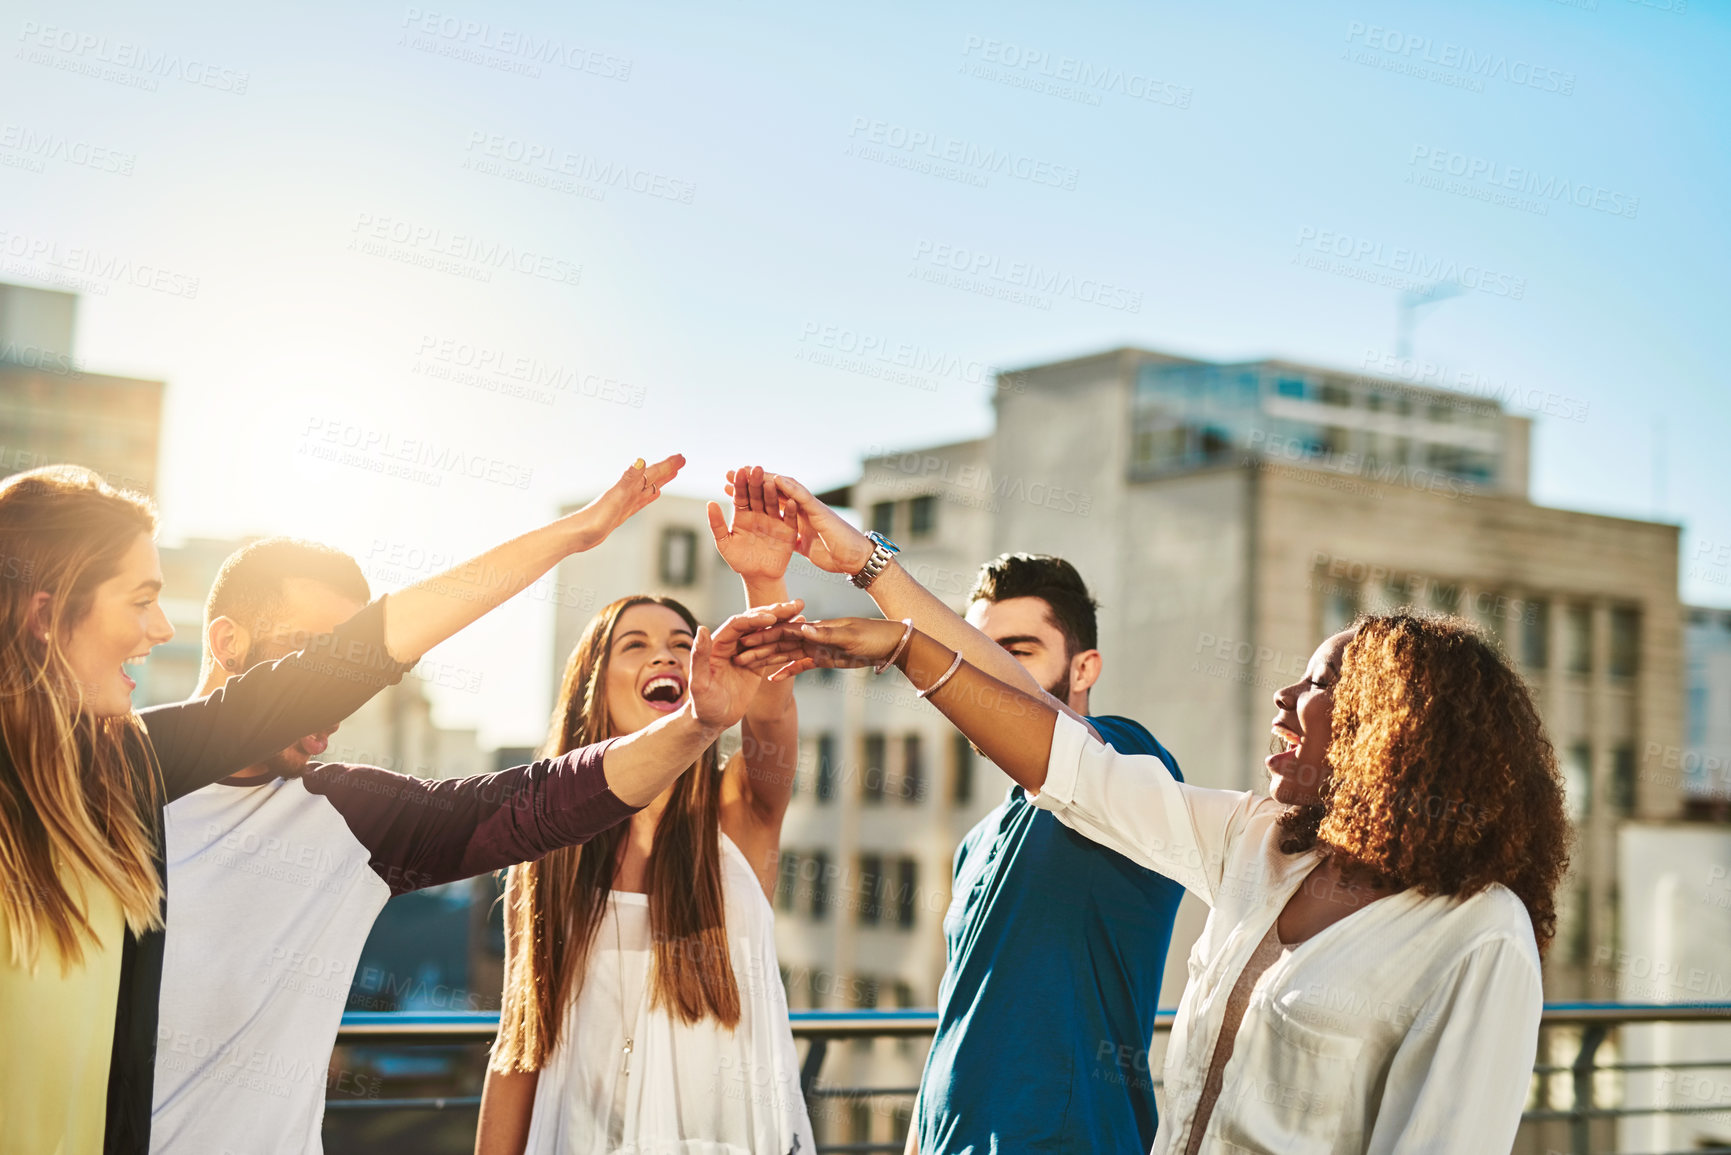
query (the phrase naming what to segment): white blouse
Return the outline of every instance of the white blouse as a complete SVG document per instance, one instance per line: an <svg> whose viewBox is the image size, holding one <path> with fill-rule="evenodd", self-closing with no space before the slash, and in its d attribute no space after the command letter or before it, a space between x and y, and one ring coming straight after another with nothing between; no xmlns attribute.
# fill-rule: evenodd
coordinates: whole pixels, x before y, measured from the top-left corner
<svg viewBox="0 0 1731 1155"><path fill-rule="evenodd" d="M774 943L773 912L746 858L725 834L721 836L723 889L730 956L741 999L741 1018L735 1030L722 1029L712 1018L688 1025L651 1003L648 979L652 953L647 894L613 891L591 950L580 992L566 1008L558 1043L539 1073L525 1155L812 1155L815 1145L798 1078L799 1069ZM633 1045L627 1064L623 1049L627 1028Z"/></svg>
<svg viewBox="0 0 1731 1155"><path fill-rule="evenodd" d="M1531 1080L1543 999L1537 946L1525 907L1511 890L1497 885L1466 899L1405 891L1374 901L1298 945L1256 982L1199 1149L1202 1155L1494 1155L1511 1150ZM1279 804L1265 796L1179 784L1153 756L1118 754L1068 717L1058 718L1046 782L1035 802L1081 833L1175 880L1207 903L1212 911L1189 958L1189 980L1171 1032L1165 1069L1165 1098L1152 1155L1184 1151L1231 991L1244 965L1321 854L1280 852Z"/></svg>

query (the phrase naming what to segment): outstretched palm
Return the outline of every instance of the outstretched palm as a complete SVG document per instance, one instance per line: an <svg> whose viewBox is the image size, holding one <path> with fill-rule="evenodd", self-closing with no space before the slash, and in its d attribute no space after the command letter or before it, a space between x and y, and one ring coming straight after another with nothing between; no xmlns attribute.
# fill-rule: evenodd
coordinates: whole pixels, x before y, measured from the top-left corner
<svg viewBox="0 0 1731 1155"><path fill-rule="evenodd" d="M663 487L676 476L685 463L683 455L675 454L658 463L628 467L615 484L581 509L568 516L576 531L575 551L587 550L597 546L626 520L655 500Z"/></svg>
<svg viewBox="0 0 1731 1155"><path fill-rule="evenodd" d="M708 507L709 520L718 550L728 565L748 583L777 581L783 578L795 546L797 530L792 510L784 517L781 500L773 475L766 475L761 467L742 468L731 473L734 502L732 528L728 527L719 504L711 501Z"/></svg>

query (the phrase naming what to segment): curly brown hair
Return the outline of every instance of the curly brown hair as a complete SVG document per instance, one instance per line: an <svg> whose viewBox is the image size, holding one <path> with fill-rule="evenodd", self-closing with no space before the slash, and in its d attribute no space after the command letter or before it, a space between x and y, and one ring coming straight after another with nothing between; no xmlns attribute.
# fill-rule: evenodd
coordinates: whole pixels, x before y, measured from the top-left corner
<svg viewBox="0 0 1731 1155"><path fill-rule="evenodd" d="M1361 617L1345 651L1334 695L1332 737L1327 756L1331 770L1315 838L1339 850L1393 888L1415 888L1419 893L1469 896L1499 882L1522 900L1529 914L1540 953L1545 951L1556 932L1555 893L1567 869L1570 833L1555 753L1526 684L1495 644L1464 619L1404 611Z"/></svg>

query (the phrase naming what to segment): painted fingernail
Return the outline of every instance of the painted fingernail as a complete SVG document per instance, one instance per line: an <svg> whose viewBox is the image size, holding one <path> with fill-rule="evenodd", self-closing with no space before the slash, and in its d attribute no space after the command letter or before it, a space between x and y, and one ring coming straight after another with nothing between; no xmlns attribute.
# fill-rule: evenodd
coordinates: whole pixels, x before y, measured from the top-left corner
<svg viewBox="0 0 1731 1155"><path fill-rule="evenodd" d="M643 469L646 465L645 459L639 457L634 461L633 468L636 469Z"/></svg>

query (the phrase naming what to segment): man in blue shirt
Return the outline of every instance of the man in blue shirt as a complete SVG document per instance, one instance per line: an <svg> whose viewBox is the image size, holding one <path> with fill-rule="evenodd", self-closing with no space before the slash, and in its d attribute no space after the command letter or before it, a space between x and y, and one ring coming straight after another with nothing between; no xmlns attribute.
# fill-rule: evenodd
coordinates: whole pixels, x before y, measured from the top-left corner
<svg viewBox="0 0 1731 1155"><path fill-rule="evenodd" d="M971 830L956 851L952 900L944 922L947 962L939 993L940 1020L926 1065L907 1150L925 1155L984 1155L989 1152L1147 1152L1154 1142L1156 1111L1148 1053L1165 959L1182 887L1069 829L1012 785L1006 798ZM967 621L1018 661L1048 693L1085 719L1099 737L1121 752L1155 754L1181 779L1176 761L1141 725L1127 718L1089 715L1089 692L1101 673L1094 603L1076 570L1060 558L1008 553L983 566L971 593Z"/></svg>
<svg viewBox="0 0 1731 1155"><path fill-rule="evenodd" d="M952 900L944 922L948 963L939 990L940 1020L921 1083L907 1149L920 1155L1021 1155L1025 1152L1105 1152L1146 1155L1157 1131L1149 1051L1165 958L1182 889L1173 882L1070 830L1012 786L1005 800L970 831L956 852ZM965 622L895 562L893 542L853 527L790 477L765 475L800 512L798 549L826 571L849 575L890 619L906 619L980 668L1078 717L1116 750L1157 755L1178 777L1175 760L1140 724L1125 718L1088 716L1090 690L1101 675L1095 604L1074 567L1057 557L1007 553L983 567L970 594Z"/></svg>

